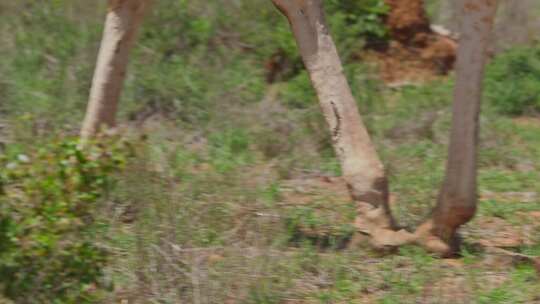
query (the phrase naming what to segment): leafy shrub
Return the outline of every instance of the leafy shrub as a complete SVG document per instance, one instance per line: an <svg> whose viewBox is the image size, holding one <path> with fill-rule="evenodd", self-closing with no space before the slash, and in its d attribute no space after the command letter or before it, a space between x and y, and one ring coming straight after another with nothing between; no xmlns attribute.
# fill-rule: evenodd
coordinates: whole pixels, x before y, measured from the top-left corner
<svg viewBox="0 0 540 304"><path fill-rule="evenodd" d="M339 50L342 58L346 60L363 49L365 43L374 43L388 39L388 31L383 21L384 17L388 12L388 8L383 0L345 0L332 0L327 2L328 22Z"/></svg>
<svg viewBox="0 0 540 304"><path fill-rule="evenodd" d="M540 45L533 47L521 47L510 50L496 57L492 63L488 66L486 76L486 97L499 113L517 115L540 110Z"/></svg>
<svg viewBox="0 0 540 304"><path fill-rule="evenodd" d="M93 145L81 150L75 141L62 140L42 147L26 155L16 154L0 157L1 174L0 180L0 286L5 296L19 303L94 303L107 286L104 279L103 267L107 264L107 251L96 242L96 236L102 226L96 215L97 203L106 193L111 184L110 174L122 166L125 160L122 145Z"/></svg>

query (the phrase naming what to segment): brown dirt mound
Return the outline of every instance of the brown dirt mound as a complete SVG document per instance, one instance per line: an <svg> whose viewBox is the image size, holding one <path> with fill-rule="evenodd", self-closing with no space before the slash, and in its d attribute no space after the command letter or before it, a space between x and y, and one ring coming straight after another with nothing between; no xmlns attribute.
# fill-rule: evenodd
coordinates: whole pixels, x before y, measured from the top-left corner
<svg viewBox="0 0 540 304"><path fill-rule="evenodd" d="M373 59L379 63L383 80L387 82L397 82L408 81L415 82L428 80L439 75L445 75L452 69L456 58L457 44L455 40L450 37L434 32L431 27L424 8L424 0L385 0L390 9L386 22L393 40L384 47L368 53L368 59Z"/></svg>
<svg viewBox="0 0 540 304"><path fill-rule="evenodd" d="M456 58L457 42L444 31L433 30L426 14L424 0L384 0L389 8L389 12L384 21L389 29L391 41L387 43L372 42L368 44L367 49L358 53L358 58L366 62L376 62L380 69L381 77L385 82L394 84L424 82L448 73L452 70ZM265 73L267 82L272 83L284 80L298 71L298 63L289 59L283 50L277 50L265 63Z"/></svg>
<svg viewBox="0 0 540 304"><path fill-rule="evenodd" d="M403 44L397 41L391 41L384 50L369 51L361 57L367 61L372 61L376 62L379 68L382 79L388 83L393 83L422 82L446 75L452 70L455 60L455 55L457 47L457 43L449 38L431 35L432 41L424 47L414 47Z"/></svg>
<svg viewBox="0 0 540 304"><path fill-rule="evenodd" d="M420 33L426 33L430 32L430 24L424 9L424 4L422 0L385 0L390 9L389 15L387 17L386 23L390 31L393 38L398 41L409 44L410 42L414 42L414 38Z"/></svg>

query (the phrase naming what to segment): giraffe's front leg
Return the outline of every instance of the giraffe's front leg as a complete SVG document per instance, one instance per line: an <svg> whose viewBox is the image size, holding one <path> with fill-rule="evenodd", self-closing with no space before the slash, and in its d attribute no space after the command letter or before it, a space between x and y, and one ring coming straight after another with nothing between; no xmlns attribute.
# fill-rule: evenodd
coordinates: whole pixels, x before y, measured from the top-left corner
<svg viewBox="0 0 540 304"><path fill-rule="evenodd" d="M129 55L131 49L135 41L136 33L142 22L144 12L148 9L150 0L110 0L101 44L92 83L89 100L81 132L81 136L83 140L87 139L98 133L101 127L106 127L110 128L115 126L115 119L119 100L124 82Z"/></svg>
<svg viewBox="0 0 540 304"><path fill-rule="evenodd" d="M429 249L445 255L451 254L457 250L456 234L459 227L469 221L475 215L477 200L477 151L479 128L479 119L484 71L493 23L497 7L497 0L463 0L460 7L461 25L461 31L456 68L456 82L454 90L453 113L451 135L445 179L439 194L437 205L432 214L432 218L421 226L417 231L419 242L423 243Z"/></svg>
<svg viewBox="0 0 540 304"><path fill-rule="evenodd" d="M355 225L359 232L370 235L374 244L381 247L390 246L396 246L411 241L412 235L404 231L396 232L388 203L388 183L383 166L359 113L355 100L343 71L342 65L336 47L330 34L324 16L322 0L272 0L289 21L305 66L309 73L312 84L316 91L320 105L331 133L334 149L340 161L343 175L352 197L357 204L357 217Z"/></svg>

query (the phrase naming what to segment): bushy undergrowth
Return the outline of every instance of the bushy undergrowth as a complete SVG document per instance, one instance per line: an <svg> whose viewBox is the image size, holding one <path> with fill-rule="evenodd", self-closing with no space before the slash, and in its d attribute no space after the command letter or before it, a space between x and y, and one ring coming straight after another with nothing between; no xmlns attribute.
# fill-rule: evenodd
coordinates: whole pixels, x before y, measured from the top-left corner
<svg viewBox="0 0 540 304"><path fill-rule="evenodd" d="M493 106L501 113L514 115L521 114L530 114L540 111L540 44L532 47L521 47L512 49L499 55L488 65L486 77L486 96Z"/></svg>
<svg viewBox="0 0 540 304"><path fill-rule="evenodd" d="M0 288L5 295L19 303L94 303L99 297L101 290L109 286L104 279L104 271L108 258L107 250L99 243L99 235L105 229L103 222L97 216L96 210L100 207L99 203L112 185L112 174L123 166L126 160L125 147L121 144L111 144L92 145L83 149L73 140L58 140L38 148L28 148L26 154L12 153L0 157L0 230Z"/></svg>

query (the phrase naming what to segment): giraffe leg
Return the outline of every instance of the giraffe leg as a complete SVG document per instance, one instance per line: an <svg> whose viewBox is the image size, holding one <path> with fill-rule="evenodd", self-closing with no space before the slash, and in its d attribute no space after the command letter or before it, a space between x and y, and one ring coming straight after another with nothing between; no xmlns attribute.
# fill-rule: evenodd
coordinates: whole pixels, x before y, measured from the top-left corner
<svg viewBox="0 0 540 304"><path fill-rule="evenodd" d="M456 83L454 91L453 113L451 134L445 179L439 194L437 203L430 220L420 226L416 233L419 242L423 244L429 249L444 255L448 255L457 251L457 231L460 226L468 222L475 214L477 201L477 150L479 127L479 119L484 71L493 23L497 7L497 0L466 0L461 3L460 11L461 21L461 32L456 69Z"/></svg>
<svg viewBox="0 0 540 304"><path fill-rule="evenodd" d="M277 7L288 19L297 42L302 58L318 97L319 103L331 133L333 145L340 162L344 178L348 186L351 196L357 204L357 216L355 224L358 231L371 236L374 244L381 247L398 245L408 240L412 235L402 231L394 231L395 226L388 204L388 184L382 164L360 115L354 98L344 73L341 61L325 20L322 4L322 0L272 0Z"/></svg>
<svg viewBox="0 0 540 304"><path fill-rule="evenodd" d="M92 83L89 100L81 132L81 138L85 140L95 135L104 126L110 128L115 127L115 119L119 100L124 82L130 51L135 41L136 33L142 22L143 16L149 5L150 0L110 0L100 49Z"/></svg>

